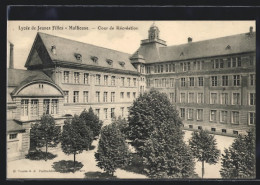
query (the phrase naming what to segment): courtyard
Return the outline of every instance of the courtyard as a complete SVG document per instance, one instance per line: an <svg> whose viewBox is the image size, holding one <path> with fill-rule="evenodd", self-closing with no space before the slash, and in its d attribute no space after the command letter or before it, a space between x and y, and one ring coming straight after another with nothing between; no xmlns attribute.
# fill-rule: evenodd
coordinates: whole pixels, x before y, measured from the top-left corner
<svg viewBox="0 0 260 185"><path fill-rule="evenodd" d="M57 157L51 160L44 161L44 160L37 161L35 160L24 159L13 161L7 162L7 178L10 179L14 178L31 179L40 178L38 179L51 178L63 179L66 178L74 178L81 179L85 178L94 174L102 174L105 172L97 167L94 155L97 149L98 140L93 141L94 150L84 151L83 153L76 155L76 161L81 162L84 166L80 170L73 173L64 173L56 172L52 166L54 162L58 162L62 160L73 160L73 155L65 155L61 150L57 151L58 150L51 151L52 153L57 155ZM205 171L204 178L221 178L219 171L221 167L221 159L217 164L213 165L205 164ZM114 175L119 179L143 179L148 178L144 175L135 173L120 169L117 169ZM225 136L215 135L218 145L218 149L220 149L223 154L224 149L229 147L233 143L234 138ZM201 178L201 163L196 161L196 167L195 171ZM184 139L186 143L191 136L192 131L185 131L185 135Z"/></svg>

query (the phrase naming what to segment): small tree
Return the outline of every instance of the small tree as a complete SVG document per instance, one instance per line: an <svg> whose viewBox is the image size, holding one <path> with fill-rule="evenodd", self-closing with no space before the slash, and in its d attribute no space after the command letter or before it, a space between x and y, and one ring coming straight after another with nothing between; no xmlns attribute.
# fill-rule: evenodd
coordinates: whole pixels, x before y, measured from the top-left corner
<svg viewBox="0 0 260 185"><path fill-rule="evenodd" d="M82 153L83 150L90 147L93 140L93 134L89 127L87 127L85 123L76 115L75 114L71 121L70 119L65 120L62 134L61 139L61 143L62 151L66 154L68 155L73 154L74 156L74 171L75 173L75 168L76 154Z"/></svg>
<svg viewBox="0 0 260 185"><path fill-rule="evenodd" d="M198 161L202 162L202 179L204 175L204 162L211 164L216 164L219 158L220 154L220 150L217 149L217 145L216 140L213 135L208 134L206 131L202 130L198 131L194 131L190 140L189 139L189 144L192 152L195 157Z"/></svg>
<svg viewBox="0 0 260 185"><path fill-rule="evenodd" d="M101 122L103 121L99 120L98 116L94 114L93 109L92 110L91 106L87 112L85 108L80 115L80 117L91 130L92 130L94 137L97 137L100 133L101 128L103 123Z"/></svg>
<svg viewBox="0 0 260 185"><path fill-rule="evenodd" d="M255 178L256 174L255 147L255 132L256 131L252 130L245 136L239 135L238 136L234 141L232 145L227 149L224 150L224 154L222 154L222 159L221 163L222 167L220 171L222 178L233 178L231 179L238 178L245 178L243 179L251 178Z"/></svg>
<svg viewBox="0 0 260 185"><path fill-rule="evenodd" d="M31 140L33 140L35 145L40 148L45 146L45 161L47 161L48 146L49 147L56 147L59 142L60 130L58 127L56 127L54 118L50 115L46 114L44 114L41 118L39 122L36 123L31 126L31 135L30 133Z"/></svg>
<svg viewBox="0 0 260 185"><path fill-rule="evenodd" d="M123 119L120 115L118 118L119 119L114 119L114 123L117 124L118 127L122 134L126 137L128 132L128 123L124 117Z"/></svg>
<svg viewBox="0 0 260 185"><path fill-rule="evenodd" d="M118 125L113 122L113 123L102 128L101 132L101 136L99 141L97 153L96 151L95 156L97 162L97 166L104 170L105 171L113 176L115 171L117 168L125 166L127 164L129 157L128 147L125 141L124 137L120 131Z"/></svg>

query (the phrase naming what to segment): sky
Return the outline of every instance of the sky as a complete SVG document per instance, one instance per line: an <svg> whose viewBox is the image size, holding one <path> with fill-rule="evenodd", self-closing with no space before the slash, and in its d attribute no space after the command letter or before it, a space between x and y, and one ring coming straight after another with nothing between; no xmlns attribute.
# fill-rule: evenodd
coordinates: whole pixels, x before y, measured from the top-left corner
<svg viewBox="0 0 260 185"><path fill-rule="evenodd" d="M255 21L8 21L7 32L7 52L7 62L9 62L9 42L14 43L14 68L21 69L25 69L24 66L35 38L38 31L38 27L42 28L41 32L50 34L78 41L95 45L120 51L132 54L137 50L140 45L141 40L148 39L148 30L153 23L160 29L160 39L165 40L168 46L187 43L187 38L192 37L194 42L204 40L232 35L249 32L249 27L252 25L254 32L256 27ZM69 30L70 26L77 26L87 28L87 30ZM132 30L119 30L115 28L118 26L127 27L125 26L136 28ZM52 26L62 28L64 29L54 30Z"/></svg>

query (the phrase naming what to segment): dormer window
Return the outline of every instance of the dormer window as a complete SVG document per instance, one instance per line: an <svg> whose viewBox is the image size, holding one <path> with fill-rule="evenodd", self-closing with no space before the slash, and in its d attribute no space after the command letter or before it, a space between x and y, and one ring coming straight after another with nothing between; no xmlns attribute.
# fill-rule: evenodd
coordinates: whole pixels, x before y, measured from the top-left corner
<svg viewBox="0 0 260 185"><path fill-rule="evenodd" d="M184 54L185 53L181 52L180 56L184 56Z"/></svg>
<svg viewBox="0 0 260 185"><path fill-rule="evenodd" d="M52 46L51 47L51 51L55 56L56 52L56 46L54 45Z"/></svg>
<svg viewBox="0 0 260 185"><path fill-rule="evenodd" d="M125 62L121 61L119 61L119 63L123 68L125 66Z"/></svg>
<svg viewBox="0 0 260 185"><path fill-rule="evenodd" d="M110 65L112 65L113 61L110 59L106 59L106 62Z"/></svg>
<svg viewBox="0 0 260 185"><path fill-rule="evenodd" d="M91 60L96 63L98 61L98 57L94 56L91 56Z"/></svg>
<svg viewBox="0 0 260 185"><path fill-rule="evenodd" d="M230 50L231 48L231 46L229 44L226 48L226 50Z"/></svg>
<svg viewBox="0 0 260 185"><path fill-rule="evenodd" d="M74 55L77 60L80 61L82 60L82 55L78 53L75 53Z"/></svg>

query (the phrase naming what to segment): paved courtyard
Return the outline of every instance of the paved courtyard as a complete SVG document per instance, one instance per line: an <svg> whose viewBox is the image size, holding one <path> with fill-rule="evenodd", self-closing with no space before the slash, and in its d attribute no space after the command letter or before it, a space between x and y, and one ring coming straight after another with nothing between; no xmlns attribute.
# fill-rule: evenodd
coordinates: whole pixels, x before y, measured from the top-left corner
<svg viewBox="0 0 260 185"><path fill-rule="evenodd" d="M52 164L59 161L64 160L73 160L73 155L66 155L61 151L56 151L51 152L58 155L57 157L51 160L45 161L35 161L27 159L12 161L7 163L7 178L85 178L85 173L90 172L104 172L96 166L96 162L95 160L94 153L98 147L95 147L95 149L90 151L86 151L76 156L76 160L84 165L81 170L74 173L63 173L57 172L52 168ZM219 163L215 165L211 165L205 164L205 173L204 178L221 178L219 171L221 167L220 160ZM138 179L143 179L148 177L143 175L130 172L124 170L118 169L114 174L117 178ZM217 136L216 134L215 138L217 139L218 147L223 153L224 148L226 148L230 146L234 139L233 137ZM201 164L199 161L196 165L196 172L201 177ZM186 131L184 140L187 141L191 135L191 131ZM95 146L97 145L97 141L94 141L93 144Z"/></svg>

